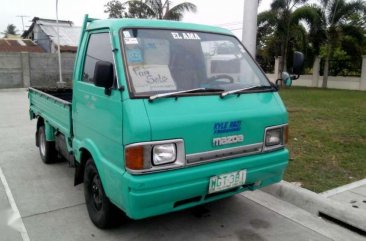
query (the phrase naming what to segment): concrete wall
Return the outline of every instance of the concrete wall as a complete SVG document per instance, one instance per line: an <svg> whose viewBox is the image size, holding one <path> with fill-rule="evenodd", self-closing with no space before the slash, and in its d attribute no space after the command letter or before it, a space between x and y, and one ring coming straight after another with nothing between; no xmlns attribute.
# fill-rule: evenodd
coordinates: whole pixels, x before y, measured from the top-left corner
<svg viewBox="0 0 366 241"><path fill-rule="evenodd" d="M21 53L0 53L0 88L14 88L23 87L23 81L22 74L23 76L22 66L22 62Z"/></svg>
<svg viewBox="0 0 366 241"><path fill-rule="evenodd" d="M32 86L37 87L57 87L56 83L59 79L58 74L58 61L57 54L45 53L27 53L0 53L0 89L9 88L19 88ZM363 56L362 72L361 77L346 77L338 76L336 77L330 76L328 80L328 88L359 90L366 90L366 56ZM71 86L75 54L69 53L62 53L62 65L63 79L67 84ZM293 86L321 87L322 83L322 76L317 75L318 71L314 71L314 75L304 75L300 77L300 79L293 81ZM274 70L275 74L266 74L273 83L277 78L278 71ZM319 69L320 59L317 59L314 64L314 69ZM280 60L277 58L276 62Z"/></svg>
<svg viewBox="0 0 366 241"><path fill-rule="evenodd" d="M56 83L59 79L58 72L58 61L57 54L41 53L0 53L0 89L7 88L18 88L34 86L35 87L57 87ZM62 66L63 80L69 85L71 85L72 79L73 69L75 54L67 53L62 53Z"/></svg>
<svg viewBox="0 0 366 241"><path fill-rule="evenodd" d="M34 53L30 55L30 67L31 74L30 86L56 86L56 82L59 80L58 60L57 54ZM67 82L68 84L72 84L72 79L74 62L75 54L64 53L60 56L62 56L62 67L63 81Z"/></svg>
<svg viewBox="0 0 366 241"><path fill-rule="evenodd" d="M328 79L327 87L333 89L340 89L357 90L361 90L360 87L360 77L353 77L333 76L329 76ZM292 84L294 86L315 87L313 84L313 75L303 75L298 79L293 81ZM274 74L267 74L267 77L271 80L269 81L275 82L277 78L278 77ZM318 76L320 77L318 81L318 87L321 88L322 84L322 76Z"/></svg>
<svg viewBox="0 0 366 241"><path fill-rule="evenodd" d="M342 89L355 90L359 90L366 91L366 54L363 57L362 63L361 76L359 77L330 76L328 77L327 88ZM314 62L313 69L313 75L303 75L298 79L293 81L292 85L296 86L315 87L322 87L323 77L319 75L320 65L320 57L317 57ZM274 74L267 74L267 76L273 83L278 79L277 75L279 66L279 58L275 58L275 67Z"/></svg>

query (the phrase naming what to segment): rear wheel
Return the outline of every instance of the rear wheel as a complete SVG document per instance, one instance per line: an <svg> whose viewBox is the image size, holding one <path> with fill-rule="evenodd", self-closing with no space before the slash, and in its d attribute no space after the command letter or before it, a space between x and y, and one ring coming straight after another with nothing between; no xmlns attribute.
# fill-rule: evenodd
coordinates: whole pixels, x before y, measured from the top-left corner
<svg viewBox="0 0 366 241"><path fill-rule="evenodd" d="M117 215L119 212L117 208L110 202L105 193L102 185L101 180L95 165L91 157L87 162L85 167L84 176L84 192L86 204L89 216L92 222L98 227L102 229L109 228L117 224Z"/></svg>
<svg viewBox="0 0 366 241"><path fill-rule="evenodd" d="M38 130L38 140L40 156L41 156L43 162L47 164L49 164L55 162L57 159L57 153L55 147L55 142L46 140L45 132L45 128L44 126L40 126Z"/></svg>

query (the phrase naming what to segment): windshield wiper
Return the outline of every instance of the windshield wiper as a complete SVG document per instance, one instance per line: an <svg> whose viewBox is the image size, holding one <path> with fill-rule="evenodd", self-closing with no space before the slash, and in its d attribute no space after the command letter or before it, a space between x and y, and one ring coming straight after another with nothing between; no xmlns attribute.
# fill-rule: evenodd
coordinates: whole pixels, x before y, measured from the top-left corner
<svg viewBox="0 0 366 241"><path fill-rule="evenodd" d="M149 101L152 101L159 98L167 97L176 95L181 94L187 93L204 92L215 92L224 91L223 89L213 88L196 88L194 89L184 90L180 91L170 92L169 93L157 94L149 97Z"/></svg>
<svg viewBox="0 0 366 241"><path fill-rule="evenodd" d="M223 92L220 96L223 98L224 97L228 95L235 94L248 90L257 89L267 89L272 88L272 86L258 85L256 86L252 86L244 88L232 90Z"/></svg>

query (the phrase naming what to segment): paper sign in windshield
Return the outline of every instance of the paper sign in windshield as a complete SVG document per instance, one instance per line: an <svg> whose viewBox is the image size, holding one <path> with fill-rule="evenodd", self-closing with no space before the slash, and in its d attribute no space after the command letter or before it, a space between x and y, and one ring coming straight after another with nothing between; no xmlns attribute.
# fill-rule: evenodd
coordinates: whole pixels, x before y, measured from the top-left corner
<svg viewBox="0 0 366 241"><path fill-rule="evenodd" d="M143 62L143 59L142 54L140 49L128 49L126 52L127 59L129 63L139 63Z"/></svg>
<svg viewBox="0 0 366 241"><path fill-rule="evenodd" d="M123 31L124 37L126 38L130 38L131 36L129 32L130 31Z"/></svg>
<svg viewBox="0 0 366 241"><path fill-rule="evenodd" d="M127 45L134 44L138 44L138 39L136 38L124 38L125 44Z"/></svg>
<svg viewBox="0 0 366 241"><path fill-rule="evenodd" d="M167 65L142 65L138 66L129 66L130 73L133 84L135 91L139 93L143 92L160 91L172 91L177 89L176 85L172 77L169 69Z"/></svg>

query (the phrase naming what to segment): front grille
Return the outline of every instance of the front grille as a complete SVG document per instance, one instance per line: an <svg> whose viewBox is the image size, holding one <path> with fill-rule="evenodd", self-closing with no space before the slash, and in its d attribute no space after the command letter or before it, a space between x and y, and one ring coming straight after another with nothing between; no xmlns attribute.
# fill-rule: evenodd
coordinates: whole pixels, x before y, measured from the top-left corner
<svg viewBox="0 0 366 241"><path fill-rule="evenodd" d="M187 164L190 165L199 164L207 162L211 162L228 159L241 157L244 156L250 155L262 152L263 147L263 143L255 143L257 144L253 144L244 146L223 149L205 152L193 154L190 154L186 155Z"/></svg>

